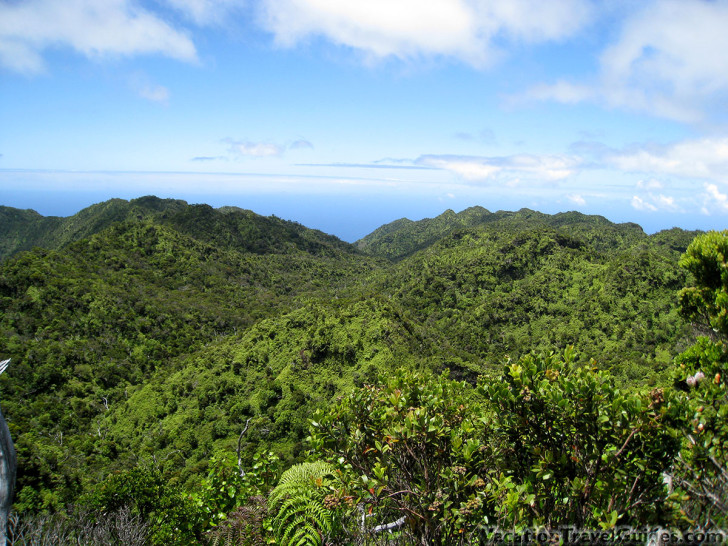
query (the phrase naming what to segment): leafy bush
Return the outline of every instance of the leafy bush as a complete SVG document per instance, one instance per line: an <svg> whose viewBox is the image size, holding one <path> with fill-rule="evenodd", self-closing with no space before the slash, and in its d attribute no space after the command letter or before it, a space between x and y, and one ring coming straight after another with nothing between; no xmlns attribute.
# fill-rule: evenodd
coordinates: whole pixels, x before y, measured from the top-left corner
<svg viewBox="0 0 728 546"><path fill-rule="evenodd" d="M484 427L481 411L466 384L450 380L447 375L435 376L401 370L388 381L358 389L343 399L325 414L321 414L313 423L311 440L314 451L325 453L330 459L343 465L349 504L355 513L360 511L371 517L361 531L396 521L406 521L407 530L427 543L457 543L482 515L483 474L487 469L480 441Z"/></svg>
<svg viewBox="0 0 728 546"><path fill-rule="evenodd" d="M590 366L576 365L574 350L569 348L561 355L528 355L515 362L509 362L500 376L480 382L479 389L496 415L489 441L500 473L488 487L489 494L498 508L501 522L509 525L541 525L552 528L562 525L572 525L580 528L611 527L620 524L662 523L671 519L669 508L665 503L667 493L661 473L669 468L681 445L677 433L668 426L666 416L671 403L663 389L655 389L651 392L622 392L608 372L598 370L594 362Z"/></svg>
<svg viewBox="0 0 728 546"><path fill-rule="evenodd" d="M676 358L677 366L673 375L675 384L683 393L682 411L675 414L677 427L681 429L684 439L684 447L677 459L671 476L675 485L682 494L681 508L689 524L707 528L728 523L728 345L728 231L708 233L695 238L679 263L692 274L694 285L684 288L680 294L680 311L693 321L695 326L711 336L699 338L695 344Z"/></svg>
<svg viewBox="0 0 728 546"><path fill-rule="evenodd" d="M136 467L129 470L111 474L86 497L84 504L99 516L111 512L127 509L131 510L132 515L139 518L149 528L149 543L153 545L188 545L197 544L198 525L199 519L197 510L189 495L171 483L158 470Z"/></svg>

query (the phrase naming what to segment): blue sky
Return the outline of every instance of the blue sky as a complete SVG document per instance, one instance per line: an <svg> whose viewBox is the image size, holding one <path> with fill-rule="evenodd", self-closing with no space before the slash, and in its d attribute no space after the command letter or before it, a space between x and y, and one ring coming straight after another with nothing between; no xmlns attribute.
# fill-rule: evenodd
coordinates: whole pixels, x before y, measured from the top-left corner
<svg viewBox="0 0 728 546"><path fill-rule="evenodd" d="M728 41L728 0L677 0L365 0L0 0L0 204L64 216L111 197L131 198L150 194L218 205L234 205L291 219L353 241L384 223L404 216L417 219L478 204L490 210L530 208L549 213L571 210L639 223L649 232L676 226L692 229L728 228Z"/></svg>

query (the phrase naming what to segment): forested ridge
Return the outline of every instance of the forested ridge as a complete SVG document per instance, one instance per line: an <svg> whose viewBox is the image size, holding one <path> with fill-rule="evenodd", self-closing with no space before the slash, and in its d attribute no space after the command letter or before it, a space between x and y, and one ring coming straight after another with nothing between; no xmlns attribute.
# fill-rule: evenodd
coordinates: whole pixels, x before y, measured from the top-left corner
<svg viewBox="0 0 728 546"><path fill-rule="evenodd" d="M647 236L640 227L576 213L548 215L529 210L493 213L478 207L415 222L402 218L351 244L292 222L233 207L220 208L146 197L100 203L67 218L45 218L33 212L0 207L0 358L13 360L0 379L0 401L18 451L15 532L39 533L53 525L72 542L83 534L88 543L135 543L118 528L138 530L137 544L264 543L478 543L487 529L572 526L605 529L628 524L710 529L724 524L727 506L725 373L728 235L669 230ZM391 524L393 532L384 540L376 527Z"/></svg>

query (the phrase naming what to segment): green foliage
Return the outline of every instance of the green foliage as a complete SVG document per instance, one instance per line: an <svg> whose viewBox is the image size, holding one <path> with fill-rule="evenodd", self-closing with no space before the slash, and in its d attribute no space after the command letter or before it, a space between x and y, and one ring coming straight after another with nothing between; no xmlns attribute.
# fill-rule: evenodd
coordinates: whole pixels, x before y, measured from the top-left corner
<svg viewBox="0 0 728 546"><path fill-rule="evenodd" d="M517 358L533 350L546 351L555 346L589 347L590 354L599 354L601 366L612 369L625 382L666 383L666 367L690 331L677 313L674 294L685 283L685 274L678 269L673 251L640 246L620 252L599 253L581 240L547 228L522 231L500 230L489 224L483 227L453 234L397 265L395 269L380 280L381 291L389 294L412 313L413 319L442 334L463 360L484 362L493 369L506 357Z"/></svg>
<svg viewBox="0 0 728 546"><path fill-rule="evenodd" d="M667 495L661 473L669 468L681 445L676 433L666 422L672 402L661 388L649 393L625 392L617 388L610 373L596 369L594 362L587 366L576 364L573 349L567 349L563 355L528 355L515 362L508 362L501 376L481 380L478 388L495 414L490 441L501 474L487 489L499 508L501 520L508 526L528 525L554 528L564 524L587 528L669 522L672 516L664 503Z"/></svg>
<svg viewBox="0 0 728 546"><path fill-rule="evenodd" d="M297 298L340 289L341 284L369 269L373 260L342 251L312 255L301 249L288 251L285 241L276 238L280 253L253 255L216 247L147 220L116 224L87 240L74 243L64 252L37 250L17 256L0 266L0 353L14 361L13 373L3 377L3 403L19 449L18 500L24 509L57 509L74 498L118 458L121 447L114 439L118 411L127 407L137 388L158 373L161 381L179 366L174 359L201 349L213 341L244 330L263 317L298 306ZM232 436L235 423L218 422L215 437ZM308 241L304 228L294 226L301 239ZM164 409L171 412L176 402L167 398ZM224 384L213 387L217 395L224 397ZM146 414L141 417L151 423L158 416ZM167 441L156 435L150 436L156 442ZM165 446L153 445L152 453Z"/></svg>
<svg viewBox="0 0 728 546"><path fill-rule="evenodd" d="M680 261L680 265L691 273L697 286L684 288L680 294L680 305L683 313L693 320L698 319L724 337L728 336L728 231L706 233L695 238Z"/></svg>
<svg viewBox="0 0 728 546"><path fill-rule="evenodd" d="M131 220L147 219L160 215L172 214L188 206L183 200L161 199L151 196L130 200L114 199L91 206L70 217L65 218L53 217L42 217L34 211L22 211L6 207L0 207L0 261L19 252L37 247L49 249L60 249L74 242L91 236L102 231L115 223Z"/></svg>
<svg viewBox="0 0 728 546"><path fill-rule="evenodd" d="M269 508L273 514L272 524L278 541L284 545L320 545L335 526L332 512L324 504L325 498L336 491L338 481L335 467L324 461L302 462L293 466L284 472L278 484L271 492L268 498Z"/></svg>
<svg viewBox="0 0 728 546"><path fill-rule="evenodd" d="M262 546L268 543L266 538L269 534L269 527L267 523L267 499L263 496L258 495L249 498L244 506L240 506L228 514L225 520L206 533L207 542L212 546Z"/></svg>
<svg viewBox="0 0 728 546"><path fill-rule="evenodd" d="M131 509L133 514L138 515L149 528L149 543L153 545L192 545L197 543L196 536L197 511L190 497L171 483L159 471L136 467L127 471L111 474L83 499L83 505L101 514L118 511L125 508Z"/></svg>
<svg viewBox="0 0 728 546"><path fill-rule="evenodd" d="M676 426L682 430L684 437L684 448L676 462L672 475L675 484L683 494L681 507L688 522L705 527L725 525L728 521L728 417L728 349L726 345L728 328L728 231L707 233L696 238L690 245L679 263L692 274L695 285L682 290L680 294L681 311L693 320L701 321L704 326L709 326L713 338L702 337L691 347L676 358L676 366L673 376L675 384L682 392L683 404L675 414Z"/></svg>
<svg viewBox="0 0 728 546"><path fill-rule="evenodd" d="M466 384L450 380L447 375L435 376L399 370L389 381L363 387L350 394L325 413L318 416L312 425L312 447L315 453L323 452L332 460L344 465L347 490L357 503L376 516L366 525L384 524L406 516L409 530L426 543L457 543L482 515L481 510L484 473L486 469L481 442L484 426L483 413Z"/></svg>
<svg viewBox="0 0 728 546"><path fill-rule="evenodd" d="M683 402L680 413L676 413L677 424L684 434L684 449L677 460L672 474L674 483L684 492L682 507L688 522L705 527L720 526L728 523L728 432L728 392L726 376L728 369L728 349L723 341L713 341L703 337L675 360L678 365L674 373L675 382L683 391Z"/></svg>
<svg viewBox="0 0 728 546"><path fill-rule="evenodd" d="M450 236L457 236L466 229L477 227L494 232L513 232L546 227L559 230L568 235L578 237L599 252L607 250L625 249L648 238L637 224L614 224L599 216L587 216L577 212L560 213L552 216L524 208L516 212L499 211L494 214L479 206L466 209L459 213L448 210L435 218L428 218L415 222L404 218L382 226L370 234L355 243L361 249L370 254L398 261L410 256ZM682 252L685 247L678 247L677 251Z"/></svg>
<svg viewBox="0 0 728 546"><path fill-rule="evenodd" d="M499 526L503 528L544 527L609 528L619 525L669 524L675 521L674 507L663 479L680 449L680 436L670 425L681 404L661 388L646 392L620 391L610 373L577 363L571 347L561 355L532 354L507 363L502 374L480 379L476 392L467 384L441 376L401 371L391 378L356 390L312 421L311 448L341 465L344 488L340 498L347 499L351 519L361 512L372 514L367 528L404 518L403 531L416 542L457 544L477 539L484 528Z"/></svg>
<svg viewBox="0 0 728 546"><path fill-rule="evenodd" d="M214 526L222 525L238 507L259 503L250 499L263 497L272 488L279 473L279 457L271 452L256 454L253 464L242 472L233 460L231 455L211 458L207 477L195 488L191 496L193 502L197 507L201 521L198 525L204 530ZM228 532L238 533L237 525L223 525ZM240 519L243 514L238 514L235 518Z"/></svg>
<svg viewBox="0 0 728 546"><path fill-rule="evenodd" d="M638 226L572 213L550 216L527 210L491 213L479 207L419 222L399 221L379 229L358 244L369 256L338 239L290 222L231 207L221 209L147 197L101 203L68 218L44 218L30 211L0 208L0 257L14 255L0 263L0 355L13 360L12 370L0 377L0 397L19 455L17 510L54 512L89 495L102 496L100 483L133 507L133 517L145 517L157 540L201 540L205 531L217 528L219 540L237 541L248 523L266 540L266 509L252 498L266 494L280 471L265 454L274 450L286 467L302 459L309 418L321 407L340 408L350 432L357 429L353 415L369 427L361 438L347 440L338 422L331 425L326 450L336 464L347 441L360 458L340 468L346 482L327 503L349 509L348 529L360 529L361 510L372 510L366 528L409 517L399 532L460 540L484 520L537 521L529 497L546 513L548 492L563 494L547 479L534 488L531 473L568 471L535 458L518 472L496 456L510 444L494 417L527 402L522 398L484 401L458 378L474 383L477 376L530 353L572 344L594 356L625 386L666 384L671 358L685 348L692 332L676 308L674 295L689 275L675 265L691 234L677 229L647 237ZM710 457L723 462L721 393L706 390L706 383L675 400L667 392L659 413L645 395L616 390L613 380L570 372L573 389L603 388L615 405L626 404L621 417L607 414L625 430L612 430L605 424L591 440L582 434L584 445L616 444L652 410L658 438L664 431L662 409L667 406L674 426L696 439L697 423L712 434L708 447L683 448L684 468L715 484L719 474L709 468ZM722 329L722 287L702 281L683 297L691 320L704 317ZM716 343L703 345L681 361L688 371L723 370L723 349ZM625 499L617 494L609 510L606 489L592 490L590 521L608 524ZM636 432L619 457L642 462L652 447ZM720 265L719 241L696 243L689 256ZM695 520L715 511L693 494L685 513ZM239 444L244 477L230 457L247 422L251 426ZM159 475L135 475L141 461L155 461ZM181 498L181 509L164 519L156 509ZM389 397L399 388L413 403L398 409ZM634 492L654 478L654 468L647 464ZM552 510L556 517L572 518L571 501ZM545 403L566 389L560 382L542 394ZM138 480L138 495L112 476ZM531 435L550 429L533 415ZM658 521L661 508L634 513ZM566 423L578 421L554 409L549 415ZM363 392L381 375L392 381ZM687 265L698 281L706 270ZM586 357L563 366L587 365ZM703 421L694 421L702 404ZM408 449L420 456L413 464Z"/></svg>
<svg viewBox="0 0 728 546"><path fill-rule="evenodd" d="M169 454L165 467L169 472L178 472L182 482L198 482L196 475L211 453L236 451L238 436L249 418L250 426L241 443L241 453L246 469L257 462L252 458L264 445L272 448L289 464L302 452L310 418L315 410L358 385L392 369L394 363L414 367L436 348L427 345L419 328L404 317L390 304L373 299L368 301L354 301L315 305L260 322L240 336L219 341L187 357L176 372L160 374L109 411L109 437L122 453L131 452L141 456L162 458Z"/></svg>

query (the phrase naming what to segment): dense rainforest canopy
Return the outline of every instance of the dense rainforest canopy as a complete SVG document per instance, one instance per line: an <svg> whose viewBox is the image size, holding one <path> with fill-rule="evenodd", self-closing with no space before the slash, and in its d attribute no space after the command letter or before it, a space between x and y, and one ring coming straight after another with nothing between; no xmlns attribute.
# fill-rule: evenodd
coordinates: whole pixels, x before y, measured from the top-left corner
<svg viewBox="0 0 728 546"><path fill-rule="evenodd" d="M416 222L403 219L384 226L352 245L298 224L232 207L221 208L146 197L100 203L68 218L45 218L33 212L0 207L0 359L12 358L10 369L0 377L0 401L16 445L19 462L14 527L18 543L51 528L73 541L132 544L265 543L472 543L497 539L494 529L616 528L621 525L711 529L726 523L728 492L724 447L728 436L725 369L728 304L728 233L701 234L674 229L647 236L640 227L576 213L548 215L529 210L492 213L479 207Z"/></svg>

